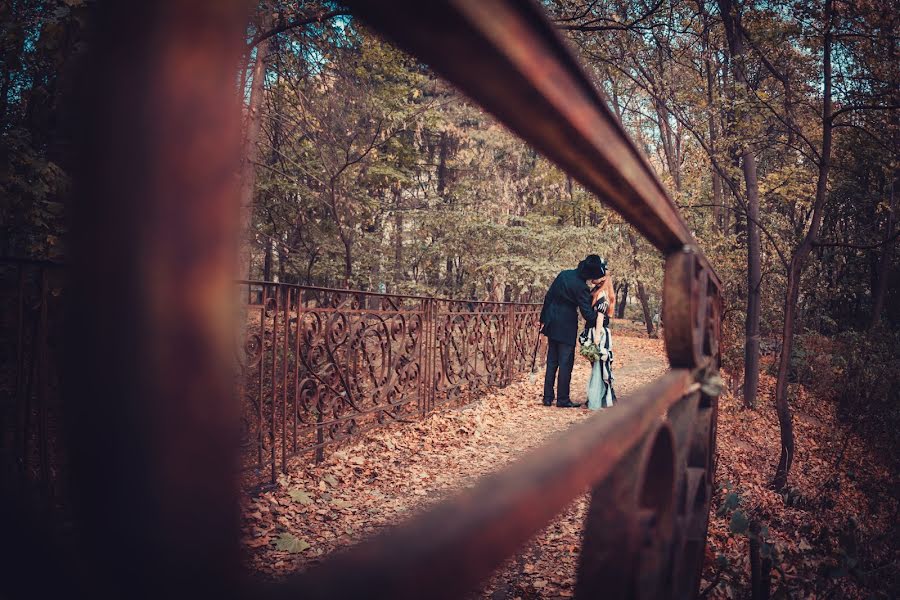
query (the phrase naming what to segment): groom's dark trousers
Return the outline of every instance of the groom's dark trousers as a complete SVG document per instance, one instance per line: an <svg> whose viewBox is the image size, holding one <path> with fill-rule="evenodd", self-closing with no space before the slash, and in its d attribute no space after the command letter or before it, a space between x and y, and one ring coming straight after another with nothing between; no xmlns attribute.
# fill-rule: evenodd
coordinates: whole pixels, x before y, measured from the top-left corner
<svg viewBox="0 0 900 600"><path fill-rule="evenodd" d="M540 318L542 325L541 333L548 337L548 351L543 396L544 404L550 404L554 399L554 381L558 375L557 404L567 405L570 400L570 384L574 361L574 347L577 341L578 323L578 312L584 318L587 328L596 325L597 313L591 305L591 296L586 284L586 279L574 269L563 271L559 273L545 296Z"/></svg>
<svg viewBox="0 0 900 600"><path fill-rule="evenodd" d="M570 402L570 385L574 362L574 346L570 343L562 343L549 339L543 396L543 403L552 404L554 397L554 380L557 376L558 369L558 384L556 392L557 403L564 404Z"/></svg>

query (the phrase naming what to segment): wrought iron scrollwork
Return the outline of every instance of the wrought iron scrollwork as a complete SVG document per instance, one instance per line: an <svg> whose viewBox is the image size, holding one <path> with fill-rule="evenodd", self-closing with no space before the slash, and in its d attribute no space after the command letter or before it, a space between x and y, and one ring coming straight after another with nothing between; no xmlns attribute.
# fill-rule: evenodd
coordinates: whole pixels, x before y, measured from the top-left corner
<svg viewBox="0 0 900 600"><path fill-rule="evenodd" d="M240 361L242 387L246 391L243 408L244 466L275 477L276 463L284 470L289 459L306 454L321 460L325 448L345 441L376 426L419 418L441 405L464 401L474 391L510 383L512 374L529 366L537 335L537 306L525 304L458 301L266 283L244 283L248 288L247 318Z"/></svg>

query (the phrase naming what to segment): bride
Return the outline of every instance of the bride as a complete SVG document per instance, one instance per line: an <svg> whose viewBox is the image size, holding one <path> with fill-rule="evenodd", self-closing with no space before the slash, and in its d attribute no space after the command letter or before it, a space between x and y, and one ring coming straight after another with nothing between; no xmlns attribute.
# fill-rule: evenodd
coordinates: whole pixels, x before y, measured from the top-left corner
<svg viewBox="0 0 900 600"><path fill-rule="evenodd" d="M587 408L595 410L612 406L616 399L613 384L614 379L611 369L613 357L611 337L609 327L610 319L609 315L614 314L616 300L611 277L604 268L604 273L600 278L587 281L592 288L591 295L592 306L600 313L595 327L585 330L580 334L581 354L592 361L592 370L587 390Z"/></svg>

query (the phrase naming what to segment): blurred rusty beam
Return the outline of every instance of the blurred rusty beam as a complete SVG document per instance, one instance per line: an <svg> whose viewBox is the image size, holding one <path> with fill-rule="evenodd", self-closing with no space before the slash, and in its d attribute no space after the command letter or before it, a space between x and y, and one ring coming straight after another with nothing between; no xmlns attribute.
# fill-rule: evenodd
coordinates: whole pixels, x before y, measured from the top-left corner
<svg viewBox="0 0 900 600"><path fill-rule="evenodd" d="M247 19L245 0L119 0L99 3L93 29L97 34L80 85L77 109L81 115L72 238L76 271L65 390L80 541L81 587L71 590L75 596L114 597L226 597L234 594L239 569L237 488L235 479L238 426L232 387L233 278L238 236L237 172L240 134L240 112L236 80Z"/></svg>
<svg viewBox="0 0 900 600"><path fill-rule="evenodd" d="M409 522L333 558L319 568L265 591L269 598L389 598L393 599L456 598L471 590L580 494L604 481L616 469L633 462L626 460L659 424L667 410L692 390L693 374L687 370L674 370L629 396L627 400L567 430L497 474L483 478L475 488L462 493ZM640 482L634 472L618 484L637 486Z"/></svg>
<svg viewBox="0 0 900 600"><path fill-rule="evenodd" d="M378 31L423 60L586 187L623 216L665 255L696 242L647 160L639 152L609 108L600 91L595 88L539 6L529 0L439 0L424 3L413 0L388 0L380 2L349 0L351 7Z"/></svg>

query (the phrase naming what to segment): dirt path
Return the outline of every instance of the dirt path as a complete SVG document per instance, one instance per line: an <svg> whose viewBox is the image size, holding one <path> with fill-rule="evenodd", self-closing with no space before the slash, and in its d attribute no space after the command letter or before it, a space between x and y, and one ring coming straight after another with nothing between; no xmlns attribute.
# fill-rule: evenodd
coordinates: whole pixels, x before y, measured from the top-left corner
<svg viewBox="0 0 900 600"><path fill-rule="evenodd" d="M333 453L321 466L304 468L282 479L279 488L247 501L244 507L244 541L249 568L265 576L276 576L310 566L337 549L348 546L444 498L455 491L473 485L479 477L499 469L554 434L593 414L588 410L548 408L540 405L542 378L540 373L532 384L526 375L505 389L498 390L465 407L434 415L422 422L370 434L356 444ZM527 548L505 565L476 597L501 598L566 597L572 595L576 560L585 501L581 499L533 540ZM614 338L616 391L623 402L630 391L654 379L667 369L661 341L622 336ZM572 401L583 401L589 372L589 363L577 357L572 386Z"/></svg>

